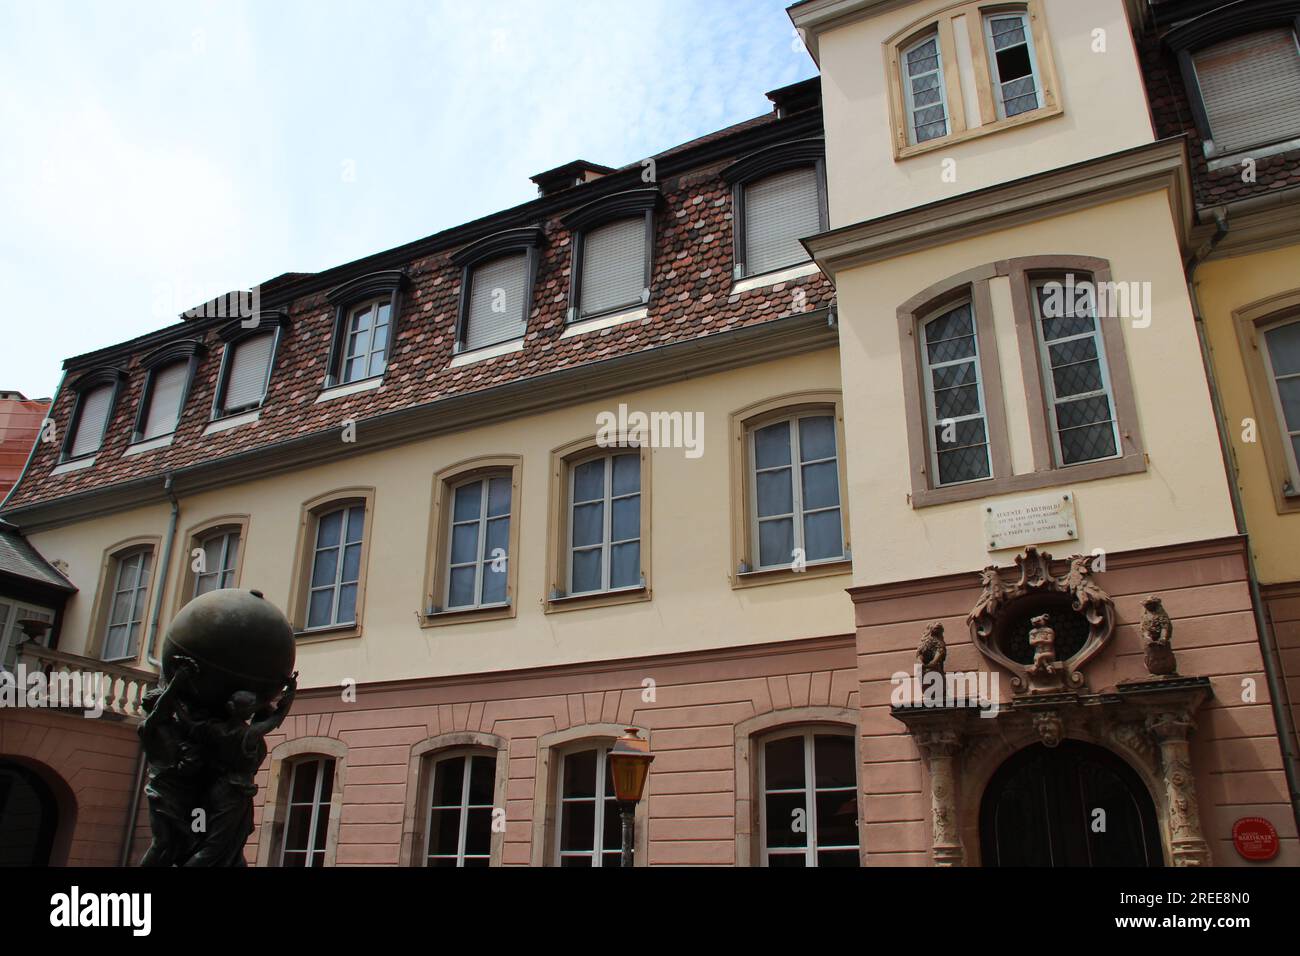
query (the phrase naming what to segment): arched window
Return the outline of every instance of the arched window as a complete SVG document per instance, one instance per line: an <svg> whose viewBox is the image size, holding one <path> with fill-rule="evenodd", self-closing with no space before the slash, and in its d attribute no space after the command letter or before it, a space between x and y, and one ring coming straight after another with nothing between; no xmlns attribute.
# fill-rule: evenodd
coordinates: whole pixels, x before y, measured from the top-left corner
<svg viewBox="0 0 1300 956"><path fill-rule="evenodd" d="M403 271L384 271L360 277L329 292L326 298L336 309L334 335L325 385L326 389L340 388L336 395L378 386L387 367L391 343L394 337L400 303L400 291L407 279Z"/></svg>
<svg viewBox="0 0 1300 956"><path fill-rule="evenodd" d="M105 661L133 661L138 658L149 614L157 539L149 538L125 542L111 549L104 563L95 613L95 642L98 647L98 656Z"/></svg>
<svg viewBox="0 0 1300 956"><path fill-rule="evenodd" d="M290 603L295 628L305 633L327 633L333 636L354 636L360 633L364 598L374 491L367 488L342 490L322 496L304 506L298 546L297 572L294 581L294 593Z"/></svg>
<svg viewBox="0 0 1300 956"><path fill-rule="evenodd" d="M304 755L293 760L287 768L289 782L284 806L282 843L279 848L278 865L286 867L319 867L325 865L334 784L335 762L332 757L316 755Z"/></svg>
<svg viewBox="0 0 1300 956"><path fill-rule="evenodd" d="M979 366L979 346L973 303L968 299L943 307L921 323L921 352L926 390L926 408L929 430L932 475L939 486L991 478L992 470L985 402Z"/></svg>
<svg viewBox="0 0 1300 956"><path fill-rule="evenodd" d="M428 796L425 812L422 859L425 865L432 867L485 867L491 864L492 857L498 756L496 752L479 748L455 748L433 754L426 758L427 770L426 792Z"/></svg>
<svg viewBox="0 0 1300 956"><path fill-rule="evenodd" d="M583 743L561 751L556 810L556 821L558 865L564 867L621 867L621 819L608 760L610 743Z"/></svg>
<svg viewBox="0 0 1300 956"><path fill-rule="evenodd" d="M858 867L859 851L856 761L853 732L829 727L782 730L762 740L758 778L761 786L760 825L763 864L769 866L798 867L831 866Z"/></svg>

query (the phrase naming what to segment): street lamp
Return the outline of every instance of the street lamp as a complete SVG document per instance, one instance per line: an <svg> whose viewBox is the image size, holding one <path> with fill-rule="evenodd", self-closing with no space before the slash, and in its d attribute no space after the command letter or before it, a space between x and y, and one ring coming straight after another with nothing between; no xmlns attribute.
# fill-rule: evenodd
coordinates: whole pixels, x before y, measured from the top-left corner
<svg viewBox="0 0 1300 956"><path fill-rule="evenodd" d="M642 799L650 763L654 760L654 754L650 753L648 741L641 738L637 728L626 728L627 735L616 740L608 758L616 798L620 806L622 833L621 867L629 867L633 864L634 818L636 804Z"/></svg>

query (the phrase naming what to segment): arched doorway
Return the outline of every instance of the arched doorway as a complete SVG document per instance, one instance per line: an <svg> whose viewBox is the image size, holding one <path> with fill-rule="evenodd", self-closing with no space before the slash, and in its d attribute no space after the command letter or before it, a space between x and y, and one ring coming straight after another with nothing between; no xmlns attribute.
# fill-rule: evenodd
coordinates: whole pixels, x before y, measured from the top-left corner
<svg viewBox="0 0 1300 956"><path fill-rule="evenodd" d="M1038 743L1014 754L995 772L986 789L980 807L981 856L984 866L1162 866L1164 861L1155 808L1149 793L1134 770L1114 754L1098 746L1067 739L1052 749Z"/></svg>
<svg viewBox="0 0 1300 956"><path fill-rule="evenodd" d="M47 784L33 771L14 762L0 759L0 866L45 866L50 865L59 812L54 795Z"/></svg>

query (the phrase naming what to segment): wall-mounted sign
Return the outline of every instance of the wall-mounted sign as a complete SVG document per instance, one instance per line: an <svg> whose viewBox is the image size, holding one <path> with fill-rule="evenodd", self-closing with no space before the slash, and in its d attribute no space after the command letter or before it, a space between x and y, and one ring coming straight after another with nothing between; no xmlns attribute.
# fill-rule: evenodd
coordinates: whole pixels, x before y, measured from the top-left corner
<svg viewBox="0 0 1300 956"><path fill-rule="evenodd" d="M1048 494L1016 498L989 505L983 505L985 541L988 551L1018 548L1031 544L1041 544L1078 538L1074 498L1071 492L1058 492Z"/></svg>
<svg viewBox="0 0 1300 956"><path fill-rule="evenodd" d="M1238 819L1233 826L1232 833L1234 846L1241 857L1247 860L1256 861L1264 861L1272 859L1277 855L1279 847L1277 830L1270 820L1262 817L1254 816Z"/></svg>

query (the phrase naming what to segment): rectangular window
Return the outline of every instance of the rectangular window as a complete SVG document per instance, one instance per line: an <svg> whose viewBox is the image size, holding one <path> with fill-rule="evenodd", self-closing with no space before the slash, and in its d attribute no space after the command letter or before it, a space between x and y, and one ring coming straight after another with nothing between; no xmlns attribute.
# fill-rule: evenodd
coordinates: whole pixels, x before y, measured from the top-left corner
<svg viewBox="0 0 1300 956"><path fill-rule="evenodd" d="M753 540L757 542L757 559L759 569L844 558L835 418L825 413L792 417L750 431L750 459L753 479L752 490Z"/></svg>
<svg viewBox="0 0 1300 956"><path fill-rule="evenodd" d="M947 103L938 34L934 33L907 48L902 53L904 90L907 108L907 125L909 141L914 145L944 136L949 132Z"/></svg>
<svg viewBox="0 0 1300 956"><path fill-rule="evenodd" d="M621 220L594 228L583 235L580 298L580 315L587 316L641 303L645 300L646 284L646 218L639 217Z"/></svg>
<svg viewBox="0 0 1300 956"><path fill-rule="evenodd" d="M203 570L195 575L194 597L210 591L234 587L236 569L240 544L240 532L236 530L215 534L203 540L200 546L203 553Z"/></svg>
<svg viewBox="0 0 1300 956"><path fill-rule="evenodd" d="M426 865L433 867L485 867L490 865L492 836L492 817L495 793L496 755L459 753L440 757L433 763L429 788L430 798L426 831Z"/></svg>
<svg viewBox="0 0 1300 956"><path fill-rule="evenodd" d="M1300 47L1295 30L1287 28L1253 33L1222 42L1194 54L1192 58L1196 79L1216 153L1224 153L1285 140L1300 136Z"/></svg>
<svg viewBox="0 0 1300 956"><path fill-rule="evenodd" d="M639 451L590 459L571 468L569 496L570 508L569 574L570 592L574 594L640 586L642 582L640 552L641 526L641 457Z"/></svg>
<svg viewBox="0 0 1300 956"><path fill-rule="evenodd" d="M79 398L79 408L74 436L70 448L69 457L76 458L96 452L101 444L112 400L114 389L113 385L100 385L81 394Z"/></svg>
<svg viewBox="0 0 1300 956"><path fill-rule="evenodd" d="M1295 494L1300 488L1300 321L1292 320L1264 329L1262 333L1266 346L1263 352L1267 371L1283 436L1290 476L1290 487L1286 494Z"/></svg>
<svg viewBox="0 0 1300 956"><path fill-rule="evenodd" d="M992 477L984 397L979 371L979 352L972 305L969 301L945 310L922 324L923 363L928 423L930 430L930 466L936 485L955 484Z"/></svg>
<svg viewBox="0 0 1300 956"><path fill-rule="evenodd" d="M391 301L386 299L368 303L352 310L346 324L344 349L340 382L349 383L381 375L385 369L391 308Z"/></svg>
<svg viewBox="0 0 1300 956"><path fill-rule="evenodd" d="M1038 109L1042 105L1032 35L1026 14L1022 13L992 14L985 18L985 33L994 87L994 98L1000 120Z"/></svg>
<svg viewBox="0 0 1300 956"><path fill-rule="evenodd" d="M860 866L854 740L850 734L830 734L808 731L767 741L762 750L763 797L761 823L764 865L775 867L856 867Z"/></svg>
<svg viewBox="0 0 1300 956"><path fill-rule="evenodd" d="M307 624L308 629L355 623L357 597L365 519L365 505L357 504L324 513L317 518L314 550L308 599Z"/></svg>
<svg viewBox="0 0 1300 956"><path fill-rule="evenodd" d="M621 867L621 819L608 761L608 747L599 747L564 754L561 759L560 780L560 801L557 809L560 865L564 867Z"/></svg>
<svg viewBox="0 0 1300 956"><path fill-rule="evenodd" d="M503 604L507 598L512 482L509 474L474 480L456 487L453 494L448 553L447 608L453 610Z"/></svg>
<svg viewBox="0 0 1300 956"><path fill-rule="evenodd" d="M1036 329L1057 465L1069 465L1119 456L1120 443L1101 330L1095 314L1095 294L1091 280L1070 282L1068 276L1066 282L1056 279L1035 282L1033 299Z"/></svg>
<svg viewBox="0 0 1300 956"><path fill-rule="evenodd" d="M275 333L263 333L246 338L226 347L232 349L228 362L221 406L222 413L231 413L255 407L261 404L267 387L275 341Z"/></svg>
<svg viewBox="0 0 1300 956"><path fill-rule="evenodd" d="M464 350L472 350L520 338L524 335L526 322L525 305L527 298L528 254L522 253L503 257L472 268L470 283L471 289L464 344Z"/></svg>
<svg viewBox="0 0 1300 956"><path fill-rule="evenodd" d="M280 865L286 867L324 867L334 774L334 760L321 757L298 760L292 765L284 825L284 840L281 851Z"/></svg>
<svg viewBox="0 0 1300 956"><path fill-rule="evenodd" d="M138 550L115 558L110 578L112 591L101 659L108 661L134 659L137 655L146 612L146 599L149 588L153 554L151 550Z"/></svg>
<svg viewBox="0 0 1300 956"><path fill-rule="evenodd" d="M148 404L139 439L143 441L169 434L175 430L180 413L183 394L189 370L189 362L177 362L151 372Z"/></svg>
<svg viewBox="0 0 1300 956"><path fill-rule="evenodd" d="M820 232L821 222L817 167L806 167L773 174L745 186L743 204L746 275L757 275L778 270L808 260L809 256L799 240Z"/></svg>

